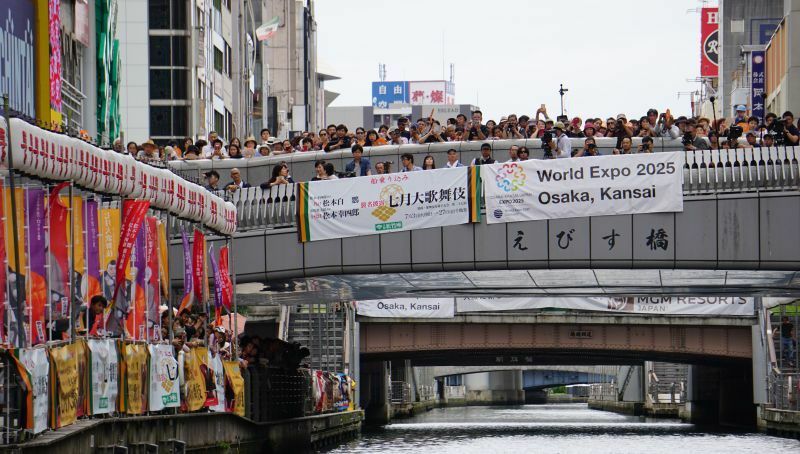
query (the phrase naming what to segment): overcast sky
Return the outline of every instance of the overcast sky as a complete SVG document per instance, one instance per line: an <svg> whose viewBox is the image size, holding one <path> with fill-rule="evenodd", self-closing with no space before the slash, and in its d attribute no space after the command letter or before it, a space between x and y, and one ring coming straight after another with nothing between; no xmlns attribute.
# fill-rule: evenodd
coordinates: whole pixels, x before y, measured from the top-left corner
<svg viewBox="0 0 800 454"><path fill-rule="evenodd" d="M497 120L508 113L533 114L540 103L546 104L551 117L559 113L559 82L570 90L565 97L565 109L570 115L607 117L621 113L639 117L650 107L671 108L673 114L689 114L690 96L677 93L697 90L698 84L686 80L699 76L699 53L700 15L692 10L702 6L699 0L624 0L602 1L575 0L545 1L505 0L409 0L395 1L373 0L315 0L315 13L318 30L318 55L341 80L326 82L326 88L341 93L334 106L369 105L371 101L371 82L378 80L378 63L386 64L387 80L424 80L449 79L449 63L455 63L455 103L480 105L485 117Z"/></svg>

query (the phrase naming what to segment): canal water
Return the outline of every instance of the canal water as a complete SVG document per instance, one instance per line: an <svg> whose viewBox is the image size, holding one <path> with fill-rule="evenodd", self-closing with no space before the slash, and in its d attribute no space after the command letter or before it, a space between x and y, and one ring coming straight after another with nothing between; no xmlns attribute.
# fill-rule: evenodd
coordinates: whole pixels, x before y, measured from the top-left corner
<svg viewBox="0 0 800 454"><path fill-rule="evenodd" d="M436 409L409 419L403 419L377 430L365 431L361 437L327 452L332 453L421 453L431 454L450 453L462 454L539 453L591 454L612 453L682 454L733 453L800 453L800 441L768 436L756 433L711 432L677 420L649 419L590 409L586 404L550 404L507 407L463 407Z"/></svg>

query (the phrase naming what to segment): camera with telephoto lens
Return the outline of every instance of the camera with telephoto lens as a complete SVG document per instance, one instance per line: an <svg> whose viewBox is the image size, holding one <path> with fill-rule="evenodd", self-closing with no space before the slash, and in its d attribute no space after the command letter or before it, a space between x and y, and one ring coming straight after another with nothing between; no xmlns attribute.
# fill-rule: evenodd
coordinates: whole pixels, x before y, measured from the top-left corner
<svg viewBox="0 0 800 454"><path fill-rule="evenodd" d="M694 143L692 142L694 141L690 132L685 132L682 138L682 143L684 146L687 145Z"/></svg>
<svg viewBox="0 0 800 454"><path fill-rule="evenodd" d="M552 149L550 145L553 139L556 130L550 129L552 130L545 130L541 139L542 143L541 146L544 151L544 158L550 159L553 158Z"/></svg>
<svg viewBox="0 0 800 454"><path fill-rule="evenodd" d="M771 130L774 137L775 145L784 146L786 142L785 128L785 124L780 120L775 120L771 126Z"/></svg>
<svg viewBox="0 0 800 454"><path fill-rule="evenodd" d="M738 144L738 139L742 136L743 132L743 128L736 125L734 125L729 127L727 138L728 145L732 148L736 148Z"/></svg>

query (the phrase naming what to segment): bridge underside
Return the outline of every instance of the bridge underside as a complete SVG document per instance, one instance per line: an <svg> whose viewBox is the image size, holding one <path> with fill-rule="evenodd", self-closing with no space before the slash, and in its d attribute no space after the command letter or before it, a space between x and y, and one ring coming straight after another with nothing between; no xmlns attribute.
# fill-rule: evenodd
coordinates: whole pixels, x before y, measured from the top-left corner
<svg viewBox="0 0 800 454"><path fill-rule="evenodd" d="M370 274L327 276L279 280L260 283L239 284L236 289L240 305L278 304L298 304L393 298L490 296L495 297L591 296L649 296L661 294L691 296L713 295L720 296L800 296L800 277L796 271L754 270L712 270L690 269L683 270L663 269L566 269L555 270L534 269Z"/></svg>
<svg viewBox="0 0 800 454"><path fill-rule="evenodd" d="M610 325L576 324L426 323L362 323L360 331L360 348L362 361L408 359L421 366L472 365L582 365L639 364L644 360L667 362L705 364L746 364L752 359L751 326Z"/></svg>

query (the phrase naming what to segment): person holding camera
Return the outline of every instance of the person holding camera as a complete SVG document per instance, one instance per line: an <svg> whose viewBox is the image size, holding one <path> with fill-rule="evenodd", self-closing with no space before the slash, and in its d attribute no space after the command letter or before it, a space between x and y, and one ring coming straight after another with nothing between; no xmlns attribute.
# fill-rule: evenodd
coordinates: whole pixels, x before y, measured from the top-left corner
<svg viewBox="0 0 800 454"><path fill-rule="evenodd" d="M638 148L638 153L653 153L653 140L650 136L646 136L642 138L642 141Z"/></svg>
<svg viewBox="0 0 800 454"><path fill-rule="evenodd" d="M693 150L701 150L710 149L708 143L702 138L697 135L696 129L696 125L692 122L687 122L685 128L685 132L682 139L682 143L686 151Z"/></svg>
<svg viewBox="0 0 800 454"><path fill-rule="evenodd" d="M571 158L571 144L569 139L565 133L565 127L563 122L558 121L553 128L554 134L552 134L549 142L547 145L552 152L553 158ZM545 142L545 138L543 138L543 142Z"/></svg>
<svg viewBox="0 0 800 454"><path fill-rule="evenodd" d="M465 135L467 135L467 140L471 141L474 140L485 140L489 133L488 128L482 124L482 113L479 109L472 112L472 121L465 124Z"/></svg>
<svg viewBox="0 0 800 454"><path fill-rule="evenodd" d="M442 129L440 124L438 120L433 120L430 127L419 139L422 144L428 143L445 142L445 140L442 136Z"/></svg>
<svg viewBox="0 0 800 454"><path fill-rule="evenodd" d="M516 114L510 114L507 119L504 131L505 139L524 139L525 137L520 131Z"/></svg>
<svg viewBox="0 0 800 454"><path fill-rule="evenodd" d="M785 111L782 117L785 141L785 146L794 146L800 144L800 132L794 124L794 117L792 111Z"/></svg>
<svg viewBox="0 0 800 454"><path fill-rule="evenodd" d="M584 141L584 145L582 149L578 150L575 155L575 157L584 157L599 156L600 154L597 148L595 139L592 137L587 137Z"/></svg>

